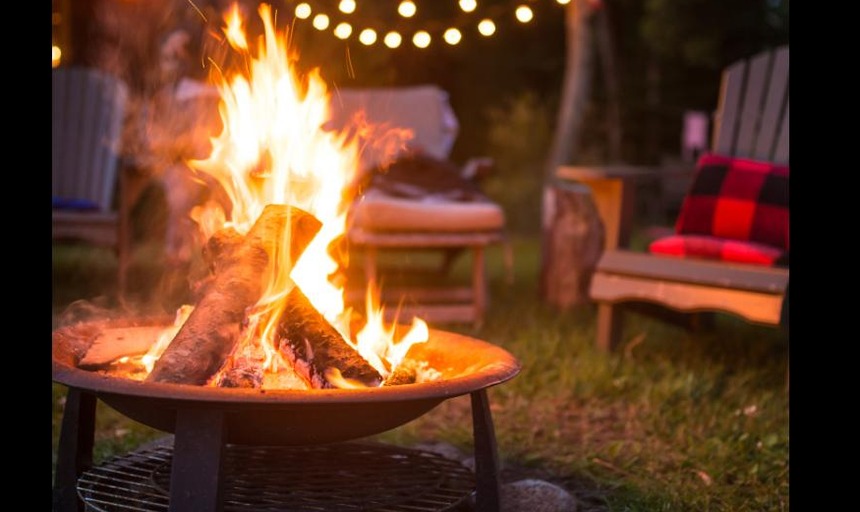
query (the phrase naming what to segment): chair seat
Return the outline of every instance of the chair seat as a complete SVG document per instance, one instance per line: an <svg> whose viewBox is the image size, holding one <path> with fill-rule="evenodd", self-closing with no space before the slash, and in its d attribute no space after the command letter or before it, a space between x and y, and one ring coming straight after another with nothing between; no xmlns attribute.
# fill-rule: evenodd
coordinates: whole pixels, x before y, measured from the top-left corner
<svg viewBox="0 0 860 512"><path fill-rule="evenodd" d="M467 202L446 200L438 196L431 196L421 199L408 199L391 196L376 190L369 190L353 208L353 226L364 231L397 232L433 232L452 233L494 231L502 229L505 224L504 212L499 205L490 201L477 201Z"/></svg>

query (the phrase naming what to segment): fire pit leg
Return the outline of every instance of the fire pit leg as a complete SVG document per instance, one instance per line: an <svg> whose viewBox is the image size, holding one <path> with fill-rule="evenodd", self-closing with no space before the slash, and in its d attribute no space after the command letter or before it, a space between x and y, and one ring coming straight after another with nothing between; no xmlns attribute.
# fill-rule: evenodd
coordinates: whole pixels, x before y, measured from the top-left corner
<svg viewBox="0 0 860 512"><path fill-rule="evenodd" d="M77 481L81 474L92 466L92 456L94 440L96 396L74 388L69 388L67 393L58 448L58 453L53 500L53 508L55 512L75 512L84 510L84 504L77 499Z"/></svg>
<svg viewBox="0 0 860 512"><path fill-rule="evenodd" d="M496 438L486 389L482 389L471 393L471 402L473 422L473 434L475 450L476 478L476 511L481 512L499 511L500 507L499 471Z"/></svg>
<svg viewBox="0 0 860 512"><path fill-rule="evenodd" d="M225 449L226 426L223 412L190 408L184 408L177 411L174 445L170 485L169 512L208 511L221 511L223 507L221 500L221 485L222 459Z"/></svg>

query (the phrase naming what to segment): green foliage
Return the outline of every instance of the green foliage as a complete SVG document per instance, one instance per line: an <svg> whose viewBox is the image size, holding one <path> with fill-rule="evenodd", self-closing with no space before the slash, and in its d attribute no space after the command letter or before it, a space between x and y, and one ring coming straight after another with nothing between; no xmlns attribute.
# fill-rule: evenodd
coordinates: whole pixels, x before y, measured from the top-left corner
<svg viewBox="0 0 860 512"><path fill-rule="evenodd" d="M714 69L722 67L735 60L759 51L765 47L788 41L788 0L726 0L719 2L704 0L646 0L645 15L641 21L642 37L657 55L664 59L686 65L708 67Z"/></svg>
<svg viewBox="0 0 860 512"><path fill-rule="evenodd" d="M548 104L532 92L526 91L509 99L503 107L491 107L487 109L487 153L496 161L496 174L487 180L483 187L487 194L499 202L506 212L508 226L511 231L519 233L535 232L539 224L544 160L549 146L554 118Z"/></svg>

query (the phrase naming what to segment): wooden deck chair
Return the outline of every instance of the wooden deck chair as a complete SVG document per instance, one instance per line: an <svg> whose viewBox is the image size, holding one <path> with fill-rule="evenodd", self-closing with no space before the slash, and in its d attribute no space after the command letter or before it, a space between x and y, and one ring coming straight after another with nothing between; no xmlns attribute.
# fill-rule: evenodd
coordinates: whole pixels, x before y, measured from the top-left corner
<svg viewBox="0 0 860 512"><path fill-rule="evenodd" d="M383 301L389 314L397 314L400 321L406 321L415 316L434 322L481 323L487 304L484 252L487 246L506 242L504 212L498 204L488 200L462 201L441 194L421 194L421 188L388 180L392 187L385 190L372 186L358 198L352 209L348 237L349 245L363 254L365 284L374 283L381 285ZM433 85L396 88L340 89L332 95L333 126L343 126L360 111L376 134L375 142L369 140L362 153L362 171L373 171L399 157L415 156L414 165L453 166L448 159L459 128L458 121L449 103L447 92ZM472 262L470 286L396 286L381 275L379 260L380 252L401 252L435 252L444 256L438 273L447 272L454 255L471 252ZM393 154L383 135L389 129L411 130L412 138ZM474 169L476 160L454 171L463 177ZM378 177L389 178L395 173L396 160L390 174L376 172ZM506 257L510 270L510 249L505 243Z"/></svg>
<svg viewBox="0 0 860 512"><path fill-rule="evenodd" d="M621 248L606 250L600 259L590 285L590 297L598 304L597 345L603 349L612 349L622 340L622 303L655 305L682 313L723 312L737 315L751 323L773 326L787 325L787 294L789 275L788 266L771 266L721 259L702 259L698 247L679 245L676 236L674 249L666 250L669 239L653 241L647 254ZM789 47L785 46L734 63L724 70L712 137L711 156L728 157L718 162L719 173L731 172L734 162L751 161L774 168L783 167L785 175L784 187L785 215L787 220L789 144ZM731 185L721 182L718 200L729 198L721 204L710 199L711 214L723 219L698 217L694 222L715 230L713 238L720 238L725 233L740 232L749 227L725 225L714 226L731 218L748 219L762 211L763 192L756 198L732 202ZM704 187L702 174L698 174L682 205L682 215L692 212L698 185ZM657 248L683 257L676 257L653 253ZM697 173L703 172L703 157L697 168ZM680 217L675 229L685 225ZM705 240L719 244L727 240ZM712 208L728 208L721 212Z"/></svg>
<svg viewBox="0 0 860 512"><path fill-rule="evenodd" d="M115 201L117 190L124 188L118 183L119 145L128 94L126 85L121 79L94 69L67 67L52 69L52 239L83 241L91 244L115 249L119 260L117 283L120 297L125 290L127 272L130 260L130 227L128 221L131 205L122 200Z"/></svg>

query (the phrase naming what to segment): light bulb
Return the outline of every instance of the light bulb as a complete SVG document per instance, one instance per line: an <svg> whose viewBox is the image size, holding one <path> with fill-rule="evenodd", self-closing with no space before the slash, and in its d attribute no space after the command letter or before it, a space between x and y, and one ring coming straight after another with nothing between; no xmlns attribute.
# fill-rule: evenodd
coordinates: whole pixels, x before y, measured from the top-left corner
<svg viewBox="0 0 860 512"><path fill-rule="evenodd" d="M534 15L532 10L529 6L522 5L516 8L515 14L517 19L522 23L526 23L532 20Z"/></svg>
<svg viewBox="0 0 860 512"><path fill-rule="evenodd" d="M351 14L355 10L356 6L356 2L353 0L341 0L338 7L340 11L347 14Z"/></svg>
<svg viewBox="0 0 860 512"><path fill-rule="evenodd" d="M336 26L334 30L334 35L339 38L343 40L348 39L352 32L352 28L350 24L346 22L342 22Z"/></svg>
<svg viewBox="0 0 860 512"><path fill-rule="evenodd" d="M477 6L476 0L459 0L459 5L461 9L465 12L470 12L474 11Z"/></svg>
<svg viewBox="0 0 860 512"><path fill-rule="evenodd" d="M398 12L401 16L406 17L412 17L416 13L417 9L416 5L412 1L408 0L404 0L399 4L398 8Z"/></svg>
<svg viewBox="0 0 860 512"><path fill-rule="evenodd" d="M325 14L317 14L312 21L313 27L321 31L326 30L330 23L329 17Z"/></svg>
<svg viewBox="0 0 860 512"><path fill-rule="evenodd" d="M295 9L295 16L300 19L306 19L310 16L311 12L311 7L308 3L304 3L304 2L297 5Z"/></svg>
<svg viewBox="0 0 860 512"><path fill-rule="evenodd" d="M446 42L451 45L455 45L459 43L462 37L461 33L458 29L454 28L449 28L444 33L443 37Z"/></svg>
<svg viewBox="0 0 860 512"><path fill-rule="evenodd" d="M365 28L367 29L362 30L359 36L359 41L365 45L369 46L375 43L377 39L376 31L370 28Z"/></svg>
<svg viewBox="0 0 860 512"><path fill-rule="evenodd" d="M421 30L414 34L413 39L413 43L416 47L421 48L425 48L429 45L431 41L431 37L429 33L425 31Z"/></svg>
<svg viewBox="0 0 860 512"><path fill-rule="evenodd" d="M386 46L390 48L396 48L400 46L402 42L402 38L400 34L396 32L392 31L386 34L383 41Z"/></svg>
<svg viewBox="0 0 860 512"><path fill-rule="evenodd" d="M495 33L496 28L495 24L492 20L488 19L483 19L478 25L478 29L481 34L485 36L490 36Z"/></svg>

